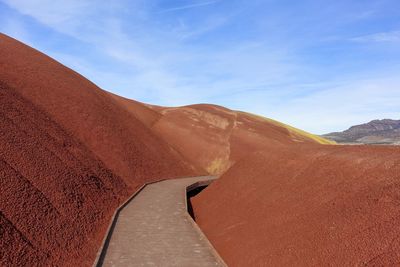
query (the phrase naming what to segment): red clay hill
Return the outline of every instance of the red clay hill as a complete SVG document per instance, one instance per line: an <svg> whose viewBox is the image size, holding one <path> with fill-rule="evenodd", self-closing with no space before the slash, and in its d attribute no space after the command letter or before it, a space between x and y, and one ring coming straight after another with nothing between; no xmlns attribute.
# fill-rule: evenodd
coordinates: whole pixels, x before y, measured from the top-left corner
<svg viewBox="0 0 400 267"><path fill-rule="evenodd" d="M257 152L239 161L216 181L194 198L192 202L197 222L229 266L400 266L400 148L396 147L298 145L289 147Z"/></svg>
<svg viewBox="0 0 400 267"><path fill-rule="evenodd" d="M199 105L176 108L167 108L149 105L122 98L102 90L82 76L45 55L5 35L0 35L0 253L0 266L49 265L90 266L93 262L113 211L123 201L143 183L160 179L203 175L222 172L250 151L282 147L299 143L315 143L324 140L272 121L212 105Z"/></svg>
<svg viewBox="0 0 400 267"><path fill-rule="evenodd" d="M46 266L50 265L91 266L112 215L116 207L143 183L160 179L224 173L220 179L194 198L193 205L198 222L227 263L232 266L343 265L396 265L400 255L400 181L400 148L356 146L323 146L329 141L269 119L212 105L203 104L172 108L149 105L117 96L102 90L80 75L41 53L5 35L0 36L0 266Z"/></svg>
<svg viewBox="0 0 400 267"><path fill-rule="evenodd" d="M333 142L327 140L273 120L247 113L228 109L220 106L205 104L193 105L175 108L169 108L147 105L151 109L159 114L157 119L151 119L149 126L153 131L193 164L202 168L212 174L219 174L225 171L239 159L252 152L267 150L272 148L288 146L299 143L306 143L313 144L317 143L326 144L332 144ZM146 117L147 122L149 117Z"/></svg>
<svg viewBox="0 0 400 267"><path fill-rule="evenodd" d="M195 167L155 134L150 129L110 95L83 77L41 53L1 34L0 39L0 125L1 129L0 142L0 221L1 225L0 238L0 266L18 266L31 263L39 265L55 265L88 266L92 263L113 211L128 195L145 182L156 179L207 174L200 168Z"/></svg>

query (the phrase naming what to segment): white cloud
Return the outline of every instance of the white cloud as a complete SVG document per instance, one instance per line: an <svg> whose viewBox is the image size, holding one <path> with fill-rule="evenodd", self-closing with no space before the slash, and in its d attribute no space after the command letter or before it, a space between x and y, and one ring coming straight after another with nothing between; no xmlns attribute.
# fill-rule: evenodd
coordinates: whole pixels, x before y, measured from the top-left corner
<svg viewBox="0 0 400 267"><path fill-rule="evenodd" d="M10 36L24 43L33 47L34 47L34 43L32 42L30 34L26 29L24 24L19 21L19 20L12 17L5 16L0 19L0 30L1 32Z"/></svg>
<svg viewBox="0 0 400 267"><path fill-rule="evenodd" d="M179 37L179 40L194 39L192 38L198 37L202 35L217 29L227 23L229 19L228 16L219 16L205 21L202 25L196 28L192 28L186 27L184 23L181 20L179 27L175 30Z"/></svg>
<svg viewBox="0 0 400 267"><path fill-rule="evenodd" d="M176 11L190 9L202 7L210 5L215 4L220 1L206 1L208 2L203 2L190 4L186 5L178 6L170 8L165 9L158 12L159 14L164 13Z"/></svg>
<svg viewBox="0 0 400 267"><path fill-rule="evenodd" d="M352 41L365 43L363 42L400 42L400 31L391 31L387 32L381 32L373 34L355 37L350 39Z"/></svg>
<svg viewBox="0 0 400 267"><path fill-rule="evenodd" d="M21 14L30 16L34 18L40 22L48 26L55 28L59 30L62 28L67 28L67 24L72 24L74 20L79 17L84 17L89 9L89 2L74 0L57 1L47 0L3 0L6 4L20 12Z"/></svg>
<svg viewBox="0 0 400 267"><path fill-rule="evenodd" d="M400 119L400 114L398 111L398 103L400 103L400 79L395 75L376 79L370 79L347 81L337 85L327 85L314 93L306 96L290 100L285 105L275 108L277 109L269 114L277 119L307 130L319 134L346 129L353 125L367 122L374 119L381 119L385 118Z"/></svg>
<svg viewBox="0 0 400 267"><path fill-rule="evenodd" d="M105 64L99 66L84 55L74 55L58 50L44 51L87 77L103 88L131 98L162 105L181 105L200 102L210 102L265 115L316 133L322 133L342 129L354 124L385 117L396 118L400 96L400 80L395 75L379 78L380 73L371 74L371 80L362 80L350 77L344 78L338 73L331 81L319 82L320 68L329 66L309 66L307 55L299 55L296 50L300 45L295 39L274 39L272 28L284 33L285 27L296 27L300 25L281 25L263 29L257 37L248 37L218 44L211 39L199 39L236 20L236 12L218 12L207 16L199 23L181 16L165 24L161 13L155 14L153 5L148 0L128 1L34 0L3 0L20 13L31 17L53 30L95 50L94 55L100 57ZM400 42L400 30L356 37L351 41L360 42ZM6 29L25 42L29 41L29 26L11 18L8 24L3 24L0 29ZM214 4L219 1L210 1L201 3L172 8L160 12L169 12ZM286 23L286 18L276 14L279 23ZM270 15L267 21L274 20ZM253 29L243 27L244 31Z"/></svg>

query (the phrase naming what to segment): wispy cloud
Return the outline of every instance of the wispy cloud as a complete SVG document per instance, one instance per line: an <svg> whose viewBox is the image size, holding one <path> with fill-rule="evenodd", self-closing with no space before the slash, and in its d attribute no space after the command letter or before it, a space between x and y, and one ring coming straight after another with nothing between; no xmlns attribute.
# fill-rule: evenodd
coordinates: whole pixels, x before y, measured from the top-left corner
<svg viewBox="0 0 400 267"><path fill-rule="evenodd" d="M385 77L376 78L348 80L344 79L339 83L329 83L318 85L318 90L306 96L291 98L287 101L286 105L280 106L276 106L270 113L273 117L290 124L320 134L346 129L351 126L369 121L375 119L382 119L386 118L399 119L398 104L400 100L400 90L398 90L400 82L400 78L390 74ZM257 111L263 113L262 109Z"/></svg>
<svg viewBox="0 0 400 267"><path fill-rule="evenodd" d="M12 17L6 16L4 16L0 18L0 31L6 34L10 35L24 43L29 45L34 47L34 43L32 42L30 34L23 23L17 19Z"/></svg>
<svg viewBox="0 0 400 267"><path fill-rule="evenodd" d="M400 111L398 107L400 80L392 78L398 76L400 49L390 44L399 43L400 31L382 31L394 25L384 27L385 10L378 9L388 4L381 3L377 8L375 0L365 0L361 5L342 0L330 3L328 9L317 0L309 0L287 5L280 1L257 0L253 1L237 0L233 1L211 0L200 2L167 1L169 8L159 11L166 14L155 13L160 7L160 0L111 1L89 0L0 0L0 30L25 41L86 76L104 89L130 98L161 105L182 105L199 102L209 102L265 115L317 133L343 129L353 123L372 118L393 117ZM361 33L375 31L379 33L365 35ZM346 36L354 36L350 45ZM399 17L391 17L391 23ZM386 0L395 4L397 0ZM325 20L333 16L336 20ZM330 39L326 36L336 36Z"/></svg>
<svg viewBox="0 0 400 267"><path fill-rule="evenodd" d="M160 11L157 13L160 14L170 12L183 10L197 8L210 5L215 4L220 1L206 1L208 2L203 2L186 5L178 6L170 8L167 8Z"/></svg>
<svg viewBox="0 0 400 267"><path fill-rule="evenodd" d="M216 17L209 20L204 21L204 23L198 27L195 28L191 27L186 27L185 24L180 23L179 27L177 31L177 32L179 36L179 40L182 41L195 38L207 33L211 32L223 26L229 21L229 17L227 16L219 16L221 17Z"/></svg>
<svg viewBox="0 0 400 267"><path fill-rule="evenodd" d="M400 31L391 31L387 32L382 32L366 35L351 38L351 41L360 42L400 42Z"/></svg>

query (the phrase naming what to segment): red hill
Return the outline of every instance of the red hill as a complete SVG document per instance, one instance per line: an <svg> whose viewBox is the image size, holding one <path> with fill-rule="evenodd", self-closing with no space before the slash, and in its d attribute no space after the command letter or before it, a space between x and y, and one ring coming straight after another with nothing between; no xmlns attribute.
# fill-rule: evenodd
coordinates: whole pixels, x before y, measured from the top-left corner
<svg viewBox="0 0 400 267"><path fill-rule="evenodd" d="M194 212L198 223L229 266L399 266L400 252L400 205L400 176L400 147L339 146L301 145L259 152L241 160L232 167L218 180L193 199Z"/></svg>
<svg viewBox="0 0 400 267"><path fill-rule="evenodd" d="M269 150L277 150L300 143L326 142L322 139L277 122L213 105L195 105L177 108L167 108L149 105L120 97L104 91L80 75L45 55L5 35L0 35L0 176L1 180L0 191L0 265L50 265L91 266L114 209L143 183L159 179L221 173L250 152Z"/></svg>
<svg viewBox="0 0 400 267"><path fill-rule="evenodd" d="M166 143L157 136L133 113L113 97L83 77L41 53L1 34L0 39L0 119L1 123L0 148L0 163L1 187L0 196L1 250L0 265L8 266L31 262L40 265L91 265L112 213L119 203L144 182L162 178L199 175L206 173L188 162ZM142 114L145 107L139 105L138 113Z"/></svg>

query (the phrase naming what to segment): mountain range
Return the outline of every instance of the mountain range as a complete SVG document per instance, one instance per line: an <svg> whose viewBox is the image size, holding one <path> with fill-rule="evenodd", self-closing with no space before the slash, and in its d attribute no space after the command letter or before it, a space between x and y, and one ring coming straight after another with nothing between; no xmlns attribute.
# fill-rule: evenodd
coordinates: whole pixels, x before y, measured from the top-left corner
<svg viewBox="0 0 400 267"><path fill-rule="evenodd" d="M338 143L370 144L400 144L400 120L384 119L380 120L373 120L367 123L353 126L346 130L342 132L334 132L323 135L323 137L337 142Z"/></svg>

